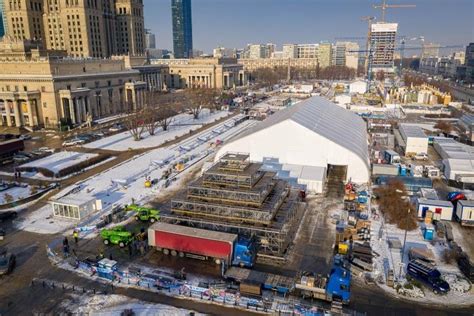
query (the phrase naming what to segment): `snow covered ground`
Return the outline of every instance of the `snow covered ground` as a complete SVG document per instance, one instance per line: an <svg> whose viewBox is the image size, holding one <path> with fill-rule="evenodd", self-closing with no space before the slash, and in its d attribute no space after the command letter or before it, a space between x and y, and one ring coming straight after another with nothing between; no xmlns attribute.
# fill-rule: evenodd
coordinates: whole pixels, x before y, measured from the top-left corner
<svg viewBox="0 0 474 316"><path fill-rule="evenodd" d="M12 187L4 191L0 192L0 204L4 204L9 203L16 201L21 200L31 195L30 193L31 187L27 185L25 186L18 186ZM11 196L12 199L8 202L6 198L7 194Z"/></svg>
<svg viewBox="0 0 474 316"><path fill-rule="evenodd" d="M85 294L81 295L75 294L71 294L69 299L65 300L61 305L64 310L77 315L116 316L120 316L124 310L132 310L135 316L155 315L178 316L188 316L193 311L162 304L155 304L137 300L125 296L112 294L108 295L91 295ZM195 315L205 315L196 312Z"/></svg>
<svg viewBox="0 0 474 316"><path fill-rule="evenodd" d="M90 153L83 153L71 151L60 151L62 152L55 153L49 156L21 165L21 167L43 168L51 171L55 174L64 169L78 164L89 159L93 158L98 156L98 154Z"/></svg>
<svg viewBox="0 0 474 316"><path fill-rule="evenodd" d="M404 265L401 264L402 260L401 249L397 249L389 248L388 240L393 239L399 239L403 248L403 244L405 231L398 228L394 225L383 223L382 217L377 218L371 218L371 229L372 233L371 244L373 251L380 255L374 258L375 263L373 275L374 279L384 281L378 285L386 291L394 295L398 296L411 300L423 301L425 303L431 302L438 305L442 299L443 304L471 305L474 301L474 293L471 288L466 294L458 289L464 287L467 281L459 270L456 264L448 264L443 261L442 257L444 249L449 248L445 240L436 238L431 242L423 239L421 227L423 223L416 229L407 233L405 255L403 259ZM399 294L392 288L387 286L385 282L388 269L393 269L395 280L400 280L401 284L405 284L406 264L409 260L408 256L408 252L411 247L415 247L426 248L432 251L435 256L436 266L446 280L450 280L452 290L441 298L426 287L420 289L408 290L405 295ZM400 276L400 268L402 265L402 272Z"/></svg>
<svg viewBox="0 0 474 316"><path fill-rule="evenodd" d="M145 188L144 183L146 178L155 179L160 179L164 172L180 161L187 160L184 171L180 173L174 171L170 178L177 178L172 185L177 185L189 169L197 163L212 154L216 150L209 145L217 140L225 141L256 123L255 121L246 121L234 126L235 122L239 117L229 119L218 125L201 132L174 145L152 150L144 154L138 155L114 167L67 188L61 191L52 198L58 200L69 194L74 194L74 198L87 200L98 199L102 201L103 211L95 214L80 223L73 222L62 219L50 217L52 213L51 206L47 205L34 212L19 224L19 229L41 233L55 233L68 230L75 226L91 226L106 212L112 209L114 205L121 205L130 204L133 198L136 203L143 204L174 188L166 185L164 180L160 180L151 188Z"/></svg>
<svg viewBox="0 0 474 316"><path fill-rule="evenodd" d="M125 151L131 148L134 149L155 147L181 136L182 136L205 125L227 116L231 113L227 111L221 111L210 113L209 109L204 109L200 114L199 119L194 120L192 114L179 114L174 117L168 130L164 132L160 126L155 131L155 135L151 136L145 131L142 135L142 139L139 141L134 141L129 131L116 134L84 145L87 148L96 148L119 151Z"/></svg>

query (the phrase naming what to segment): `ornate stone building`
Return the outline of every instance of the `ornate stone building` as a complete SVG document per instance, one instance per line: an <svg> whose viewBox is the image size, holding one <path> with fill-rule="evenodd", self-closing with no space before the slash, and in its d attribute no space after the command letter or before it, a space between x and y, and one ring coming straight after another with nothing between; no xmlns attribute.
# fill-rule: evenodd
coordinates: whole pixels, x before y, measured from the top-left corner
<svg viewBox="0 0 474 316"><path fill-rule="evenodd" d="M237 63L237 59L233 58L218 58L209 57L205 58L181 59L154 59L151 63L155 65L165 65L169 68L162 74L167 87L171 89L194 88L204 88L227 89L247 84L247 75L244 70L243 66Z"/></svg>
<svg viewBox="0 0 474 316"><path fill-rule="evenodd" d="M125 58L105 59L77 58L66 57L66 51L49 51L38 48L38 44L29 41L15 40L6 37L0 43L0 111L0 124L6 126L28 126L33 127L42 126L56 128L61 122L76 125L82 124L91 118L96 118L139 108L143 106L144 94L147 88L147 83L139 79L143 77L139 70L131 68L127 65Z"/></svg>

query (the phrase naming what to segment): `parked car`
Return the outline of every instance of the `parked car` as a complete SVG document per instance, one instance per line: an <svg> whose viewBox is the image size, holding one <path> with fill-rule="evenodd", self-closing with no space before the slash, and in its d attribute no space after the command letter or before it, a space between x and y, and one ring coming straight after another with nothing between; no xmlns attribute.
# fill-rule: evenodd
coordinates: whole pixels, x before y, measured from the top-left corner
<svg viewBox="0 0 474 316"><path fill-rule="evenodd" d="M54 153L55 151L55 149L53 148L45 147L41 147L37 149L39 150L38 151L50 153Z"/></svg>
<svg viewBox="0 0 474 316"><path fill-rule="evenodd" d="M427 154L425 153L420 153L416 154L413 158L413 160L420 160L427 161L429 158Z"/></svg>
<svg viewBox="0 0 474 316"><path fill-rule="evenodd" d="M3 211L5 212L0 212L0 222L2 222L8 220L13 219L17 217L17 213L14 211Z"/></svg>
<svg viewBox="0 0 474 316"><path fill-rule="evenodd" d="M102 138L105 137L105 134L101 131L97 132L96 131L93 135L98 138Z"/></svg>
<svg viewBox="0 0 474 316"><path fill-rule="evenodd" d="M435 266L427 262L417 259L410 261L407 268L407 274L411 277L422 282L430 288L436 294L444 294L450 291L450 287L448 283L441 278L441 273L437 270Z"/></svg>
<svg viewBox="0 0 474 316"><path fill-rule="evenodd" d="M18 152L17 155L25 156L31 158L34 156L30 153L24 152L20 151L22 152Z"/></svg>
<svg viewBox="0 0 474 316"><path fill-rule="evenodd" d="M23 155L19 155L17 154L13 156L13 158L14 162L19 163L21 163L26 162L30 160L30 157L25 156Z"/></svg>
<svg viewBox="0 0 474 316"><path fill-rule="evenodd" d="M10 273L14 270L16 263L16 256L8 251L6 248L0 248L0 275L5 275Z"/></svg>
<svg viewBox="0 0 474 316"><path fill-rule="evenodd" d="M24 135L20 135L19 138L19 139L24 140L31 140L32 138L33 137L29 134L22 134Z"/></svg>
<svg viewBox="0 0 474 316"><path fill-rule="evenodd" d="M82 139L76 138L72 138L74 139L70 139L63 142L62 145L64 147L75 146L80 145L85 143L86 142Z"/></svg>
<svg viewBox="0 0 474 316"><path fill-rule="evenodd" d="M115 124L111 127L109 129L110 132L117 132L121 131L125 129L123 125L118 123L119 124Z"/></svg>

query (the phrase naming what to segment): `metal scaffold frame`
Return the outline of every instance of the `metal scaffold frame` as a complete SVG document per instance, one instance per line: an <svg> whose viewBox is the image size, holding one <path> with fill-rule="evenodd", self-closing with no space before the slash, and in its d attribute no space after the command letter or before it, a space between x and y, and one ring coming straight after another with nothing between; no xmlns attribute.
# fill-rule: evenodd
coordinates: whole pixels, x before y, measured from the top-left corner
<svg viewBox="0 0 474 316"><path fill-rule="evenodd" d="M171 200L170 209L162 209L160 216L162 221L173 224L179 224L216 231L223 231L242 235L258 237L260 246L258 254L259 258L282 261L285 257L287 250L292 242L301 221L305 208L305 203L300 202L299 190L291 188L286 181L275 178L276 172L268 172L260 170L262 163L250 163L248 155L236 153L225 155L184 191Z"/></svg>
<svg viewBox="0 0 474 316"><path fill-rule="evenodd" d="M161 221L172 224L179 224L199 228L217 231L221 231L249 236L254 236L258 237L260 246L259 255L268 259L274 257L279 260L284 259L287 250L293 240L304 212L306 204L293 199L285 204L279 211L281 214L280 222L281 226L277 227L265 227L248 225L241 223L236 223L221 221L215 221L214 220L175 214L161 214Z"/></svg>

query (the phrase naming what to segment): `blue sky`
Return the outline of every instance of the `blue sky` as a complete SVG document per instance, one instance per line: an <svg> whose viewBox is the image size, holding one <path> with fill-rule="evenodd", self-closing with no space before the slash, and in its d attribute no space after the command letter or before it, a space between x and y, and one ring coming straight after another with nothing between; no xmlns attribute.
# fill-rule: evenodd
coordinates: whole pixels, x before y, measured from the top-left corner
<svg viewBox="0 0 474 316"><path fill-rule="evenodd" d="M234 47L243 47L248 43L274 43L280 46L285 43L310 43L322 41L333 41L337 37L357 37L366 36L367 24L359 19L363 16L375 16L380 19L380 10L373 9L372 5L381 2L381 0L192 0L193 22L193 47L210 53L215 46ZM427 42L434 42L446 45L466 44L474 41L474 0L387 0L393 4L416 4L416 8L387 9L386 21L399 22L399 34L411 37L423 35ZM156 33L157 48L172 48L171 0L144 0L145 12L145 26ZM410 45L419 45L416 41Z"/></svg>

